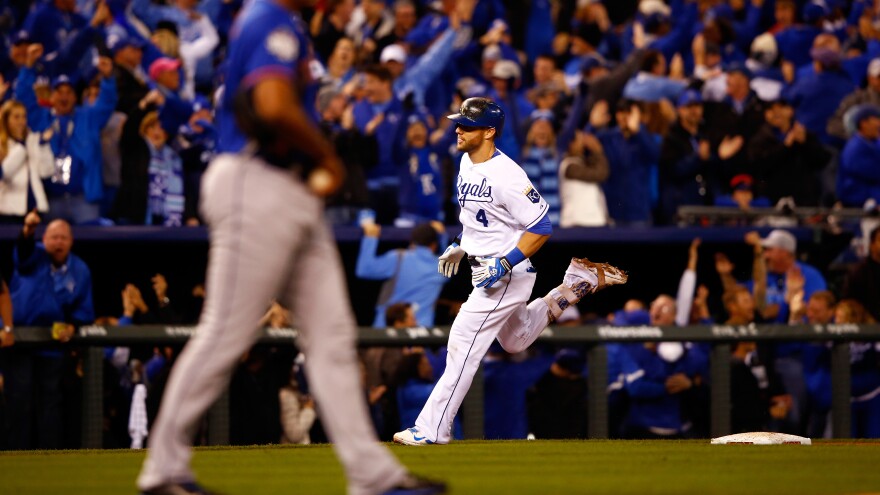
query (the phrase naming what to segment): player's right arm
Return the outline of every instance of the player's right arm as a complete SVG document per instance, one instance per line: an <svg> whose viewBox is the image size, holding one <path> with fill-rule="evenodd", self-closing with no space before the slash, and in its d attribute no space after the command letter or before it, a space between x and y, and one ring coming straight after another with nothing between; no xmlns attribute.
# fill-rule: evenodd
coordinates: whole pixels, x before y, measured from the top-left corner
<svg viewBox="0 0 880 495"><path fill-rule="evenodd" d="M550 238L550 234L545 232L544 230L538 231L531 231L531 230L523 233L518 242L516 247L524 256L524 258L529 258L535 254L546 242Z"/></svg>
<svg viewBox="0 0 880 495"><path fill-rule="evenodd" d="M310 179L309 184L315 194L327 197L339 188L344 178L344 169L332 146L310 121L298 99L291 80L282 73L263 76L254 86L252 92L252 100L256 116L269 128L279 130L279 136L296 136L296 145L300 150L314 159L317 165L312 173L324 176L319 180Z"/></svg>
<svg viewBox="0 0 880 495"><path fill-rule="evenodd" d="M240 64L238 87L227 97L233 101L239 128L253 139L271 155L286 157L294 150L307 156L313 165L311 175L308 179L309 186L316 195L327 196L339 188L343 178L343 168L331 144L312 123L298 93L299 84L308 84L310 76L304 71L311 60L311 50L308 39L294 20L266 3L252 3L252 10L234 30L241 34L232 41L232 58Z"/></svg>

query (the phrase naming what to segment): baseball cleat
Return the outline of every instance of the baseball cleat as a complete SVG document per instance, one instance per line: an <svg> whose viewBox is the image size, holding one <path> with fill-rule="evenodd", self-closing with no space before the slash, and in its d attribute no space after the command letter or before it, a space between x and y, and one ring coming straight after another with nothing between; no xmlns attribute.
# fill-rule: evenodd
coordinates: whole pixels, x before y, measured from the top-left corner
<svg viewBox="0 0 880 495"><path fill-rule="evenodd" d="M594 293L608 286L626 284L628 277L627 273L616 267L606 263L594 263L585 258L572 258L563 280L563 285L572 291L579 300L588 294ZM574 303L578 301L570 301Z"/></svg>
<svg viewBox="0 0 880 495"><path fill-rule="evenodd" d="M429 445L435 442L428 440L415 426L394 434L393 439L394 443L413 446Z"/></svg>
<svg viewBox="0 0 880 495"><path fill-rule="evenodd" d="M185 483L172 483L151 489L142 491L140 495L219 495L218 493L209 491L194 482L187 482Z"/></svg>
<svg viewBox="0 0 880 495"><path fill-rule="evenodd" d="M416 476L411 474L408 474L400 483L383 493L383 495L425 495L446 494L446 485L443 483Z"/></svg>

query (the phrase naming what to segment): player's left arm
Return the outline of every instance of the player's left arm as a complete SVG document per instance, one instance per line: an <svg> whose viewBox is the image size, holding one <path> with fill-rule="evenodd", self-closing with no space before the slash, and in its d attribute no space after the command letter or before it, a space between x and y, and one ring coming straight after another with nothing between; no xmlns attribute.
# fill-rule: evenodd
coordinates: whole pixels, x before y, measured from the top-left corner
<svg viewBox="0 0 880 495"><path fill-rule="evenodd" d="M543 234L532 231L527 231L522 236L513 251L518 251L523 254L523 259L533 256L546 242L550 237L550 233Z"/></svg>
<svg viewBox="0 0 880 495"><path fill-rule="evenodd" d="M485 258L481 259L482 266L473 270L473 279L475 287L490 287L512 270L514 266L537 253L550 237L552 233L552 226L546 213L542 218L523 234L514 248L501 258Z"/></svg>

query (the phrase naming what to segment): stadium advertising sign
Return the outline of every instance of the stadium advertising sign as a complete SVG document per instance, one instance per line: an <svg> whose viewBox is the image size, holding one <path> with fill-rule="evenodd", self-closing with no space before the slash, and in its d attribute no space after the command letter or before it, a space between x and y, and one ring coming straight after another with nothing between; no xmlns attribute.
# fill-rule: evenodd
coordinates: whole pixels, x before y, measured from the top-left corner
<svg viewBox="0 0 880 495"><path fill-rule="evenodd" d="M834 335L855 335L860 333L860 326L856 324L829 324L824 326L818 325L814 326L814 330L817 334L826 333Z"/></svg>
<svg viewBox="0 0 880 495"><path fill-rule="evenodd" d="M859 325L854 324L802 325L771 324L767 325L719 325L675 326L638 326L586 325L578 327L546 327L541 335L542 339L577 343L625 341L698 341L785 340L871 341L880 340L880 324ZM76 340L97 345L128 345L140 343L182 342L193 336L197 326L136 325L121 327L106 325L84 325L76 329ZM359 330L358 338L360 345L411 345L415 343L429 345L445 343L450 327L417 327L402 329L387 328L380 331L362 326ZM14 329L17 343L29 344L54 343L50 327L18 327ZM292 343L299 335L299 330L294 328L264 328L260 340L266 343Z"/></svg>
<svg viewBox="0 0 880 495"><path fill-rule="evenodd" d="M712 335L718 337L727 337L731 338L750 337L758 336L759 332L757 328L753 323L749 325L740 325L736 326L732 325L711 325L711 331Z"/></svg>
<svg viewBox="0 0 880 495"><path fill-rule="evenodd" d="M663 329L655 326L612 326L604 325L598 327L597 333L601 338L612 339L659 339L664 337Z"/></svg>
<svg viewBox="0 0 880 495"><path fill-rule="evenodd" d="M407 337L411 339L417 339L431 337L446 337L447 334L439 328L434 328L430 330L425 327L418 326L420 327L413 327L401 329L387 328L385 331L385 335L394 339L403 337Z"/></svg>
<svg viewBox="0 0 880 495"><path fill-rule="evenodd" d="M283 338L296 339L299 333L298 330L291 328L266 328L266 336L273 338Z"/></svg>
<svg viewBox="0 0 880 495"><path fill-rule="evenodd" d="M80 327L78 333L79 337L104 337L108 335L108 332L106 328L102 326L90 325Z"/></svg>
<svg viewBox="0 0 880 495"><path fill-rule="evenodd" d="M191 337L195 333L196 327L188 326L169 326L164 328L166 335L174 337Z"/></svg>

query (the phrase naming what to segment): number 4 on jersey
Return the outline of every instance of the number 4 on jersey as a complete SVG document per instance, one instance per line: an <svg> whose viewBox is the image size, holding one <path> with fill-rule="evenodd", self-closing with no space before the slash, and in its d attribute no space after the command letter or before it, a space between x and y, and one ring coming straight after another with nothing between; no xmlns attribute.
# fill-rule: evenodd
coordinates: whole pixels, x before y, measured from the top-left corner
<svg viewBox="0 0 880 495"><path fill-rule="evenodd" d="M480 209L477 213L476 216L476 220L484 225L484 227L488 227L488 220L484 210Z"/></svg>

